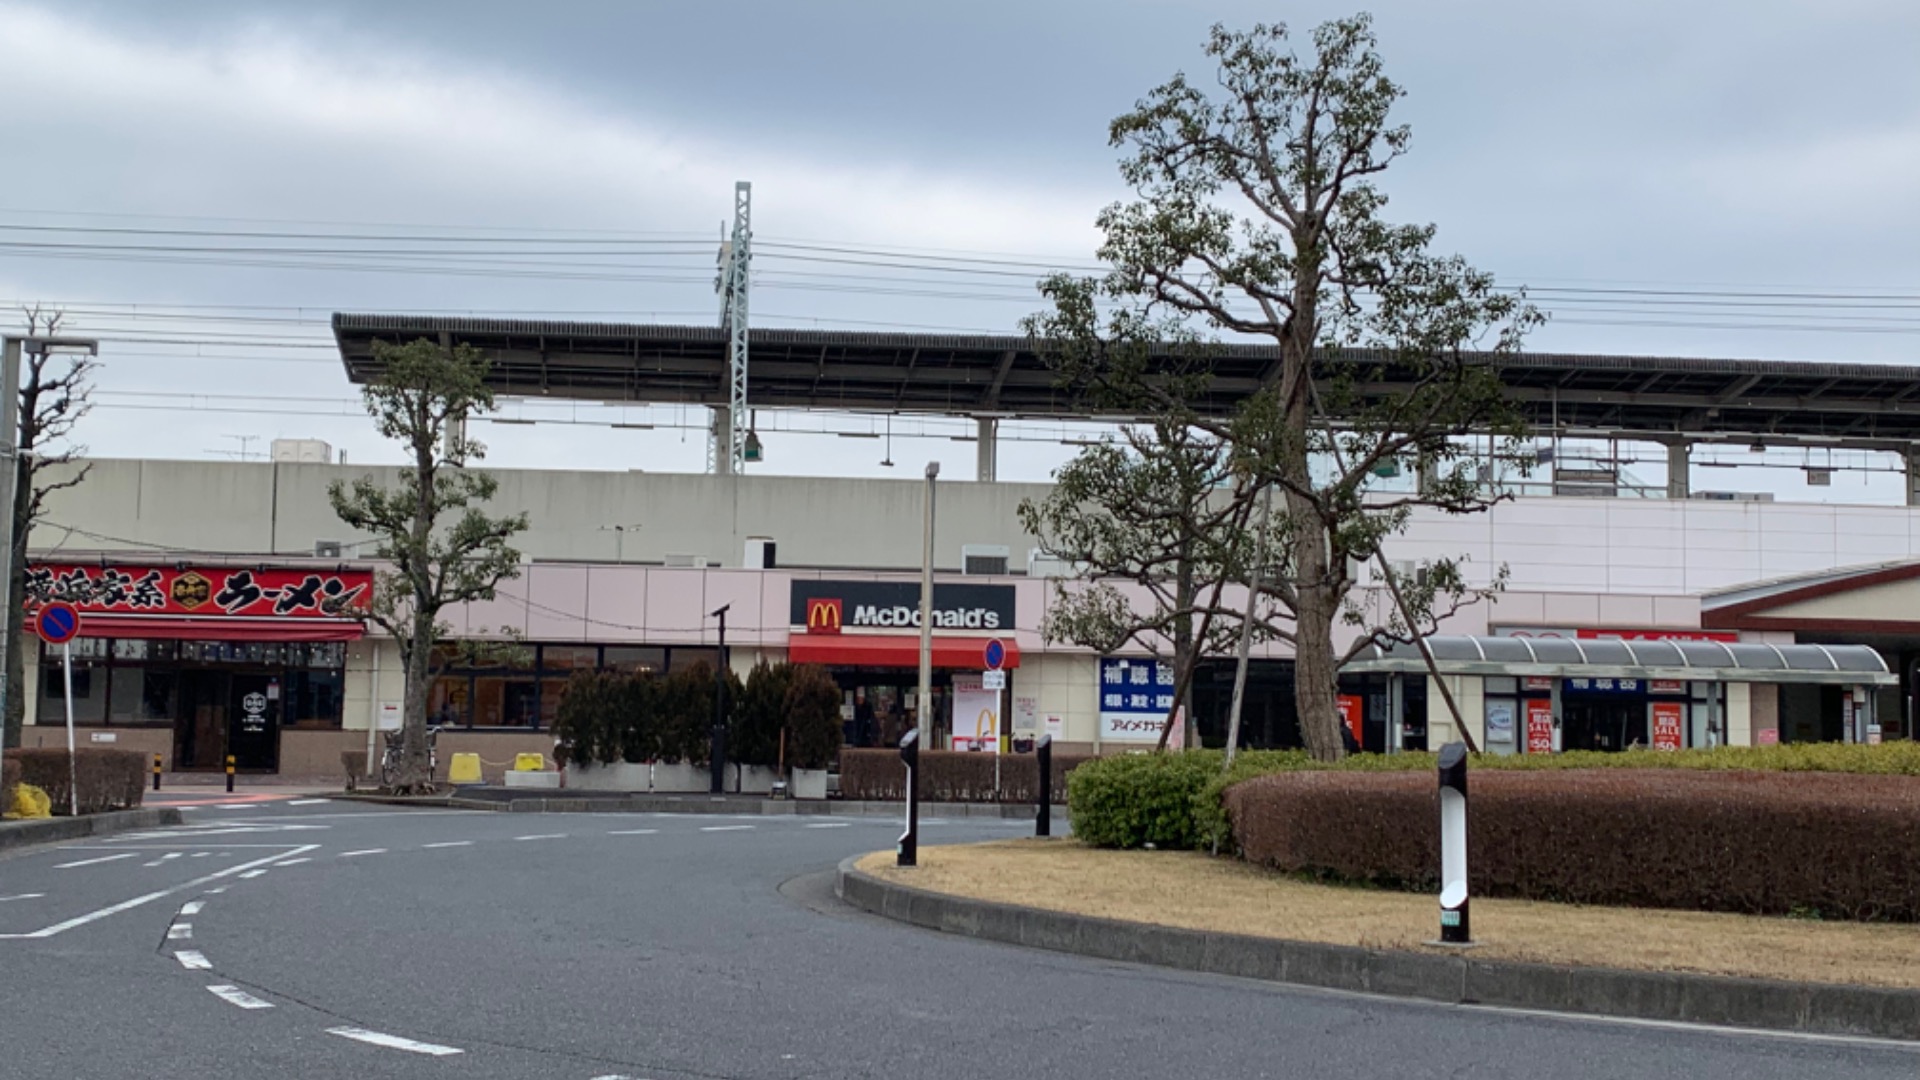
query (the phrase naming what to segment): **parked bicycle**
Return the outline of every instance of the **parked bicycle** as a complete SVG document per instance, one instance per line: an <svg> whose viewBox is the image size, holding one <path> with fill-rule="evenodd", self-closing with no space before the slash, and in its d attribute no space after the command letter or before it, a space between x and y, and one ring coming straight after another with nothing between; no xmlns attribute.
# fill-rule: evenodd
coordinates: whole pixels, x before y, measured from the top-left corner
<svg viewBox="0 0 1920 1080"><path fill-rule="evenodd" d="M404 744L404 730L384 732L385 743L380 764L381 783L384 788L392 788L400 770ZM437 774L437 736L441 729L439 725L428 726L426 733L429 779Z"/></svg>

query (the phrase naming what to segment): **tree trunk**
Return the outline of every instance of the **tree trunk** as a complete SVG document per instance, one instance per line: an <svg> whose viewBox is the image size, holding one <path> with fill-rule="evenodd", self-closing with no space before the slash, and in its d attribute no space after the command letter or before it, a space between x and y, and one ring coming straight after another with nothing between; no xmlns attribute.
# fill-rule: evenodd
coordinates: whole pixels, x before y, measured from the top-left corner
<svg viewBox="0 0 1920 1080"><path fill-rule="evenodd" d="M1176 566L1174 637L1173 645L1176 688L1173 702L1163 723L1157 750L1166 749L1176 718L1184 717L1183 748L1197 747L1197 739L1193 737L1193 721L1191 708L1181 709L1190 697L1193 671L1198 659L1191 613L1196 590L1194 569L1191 560L1183 552Z"/></svg>
<svg viewBox="0 0 1920 1080"><path fill-rule="evenodd" d="M1295 700L1302 735L1312 756L1319 761L1333 761L1345 756L1345 747L1339 733L1339 718L1336 701L1337 673L1334 662L1332 627L1337 600L1326 586L1299 587L1296 620ZM1315 572L1303 566L1303 577Z"/></svg>
<svg viewBox="0 0 1920 1080"><path fill-rule="evenodd" d="M25 706L25 655L30 646L24 641L24 581L30 522L24 520L31 501L33 477L31 468L19 467L16 475L13 546L8 558L6 570L11 576L10 595L12 602L5 616L7 689L0 746L12 749L22 743Z"/></svg>
<svg viewBox="0 0 1920 1080"><path fill-rule="evenodd" d="M413 634L408 651L401 754L398 773L394 783L396 792L419 794L431 792L433 782L427 750L428 701L431 682L430 662L433 643L433 619L415 614Z"/></svg>

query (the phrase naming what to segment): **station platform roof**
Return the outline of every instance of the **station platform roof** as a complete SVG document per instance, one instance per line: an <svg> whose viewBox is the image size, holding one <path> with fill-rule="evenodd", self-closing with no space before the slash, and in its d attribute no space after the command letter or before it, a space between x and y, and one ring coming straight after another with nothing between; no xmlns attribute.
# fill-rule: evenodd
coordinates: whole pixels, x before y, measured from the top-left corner
<svg viewBox="0 0 1920 1080"><path fill-rule="evenodd" d="M1480 636L1433 636L1426 639L1440 673L1452 675L1622 679L1841 685L1898 685L1898 680L1875 649L1862 645L1732 643L1712 641L1540 638ZM1345 674L1427 674L1429 669L1417 646L1398 642L1387 649L1373 644L1341 669Z"/></svg>
<svg viewBox="0 0 1920 1080"><path fill-rule="evenodd" d="M1571 436L1820 445L1898 450L1920 440L1920 366L1801 361L1544 353L1472 354L1495 368L1532 428ZM749 336L749 402L761 408L1025 418L1106 419L1059 385L1032 338L760 328ZM341 313L331 319L340 356L351 381L362 384L380 374L372 345L425 338L473 346L490 358L496 394L612 402L725 405L728 339L720 327ZM1223 415L1275 374L1276 351L1271 345L1223 345L1212 356L1213 379L1202 412ZM1383 396L1405 388L1413 376L1377 350L1327 352L1322 366L1352 372L1364 394Z"/></svg>

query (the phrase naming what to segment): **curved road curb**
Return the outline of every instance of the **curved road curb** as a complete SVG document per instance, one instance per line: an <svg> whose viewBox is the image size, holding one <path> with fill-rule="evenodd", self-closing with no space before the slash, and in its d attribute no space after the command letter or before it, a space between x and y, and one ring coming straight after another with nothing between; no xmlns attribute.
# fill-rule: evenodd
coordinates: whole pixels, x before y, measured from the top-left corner
<svg viewBox="0 0 1920 1080"><path fill-rule="evenodd" d="M183 816L177 808L146 808L88 815L31 820L17 820L0 823L0 851L36 844L58 842L149 828L183 824Z"/></svg>
<svg viewBox="0 0 1920 1080"><path fill-rule="evenodd" d="M1105 959L1329 989L1415 998L1429 1001L1820 1034L1920 1040L1920 991L1482 960L1473 957L1370 949L1192 930L1105 919L953 896L886 882L855 868L859 855L840 863L835 890L847 904L911 925L990 940Z"/></svg>

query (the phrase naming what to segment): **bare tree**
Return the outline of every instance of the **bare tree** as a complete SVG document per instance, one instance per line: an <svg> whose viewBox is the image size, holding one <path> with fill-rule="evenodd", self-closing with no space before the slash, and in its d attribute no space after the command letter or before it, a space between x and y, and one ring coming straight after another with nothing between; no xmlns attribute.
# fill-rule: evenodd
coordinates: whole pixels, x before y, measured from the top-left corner
<svg viewBox="0 0 1920 1080"><path fill-rule="evenodd" d="M30 352L22 359L12 548L9 554L10 597L24 598L29 539L32 528L44 519L49 495L83 483L92 466L81 461L86 449L72 440L75 427L90 411L91 377L99 363L90 356ZM25 649L20 645L24 624L24 604L15 602L6 613L7 678L3 746L14 747L20 745L25 708L24 687ZM60 332L65 314L35 306L21 310L26 336L51 336Z"/></svg>

